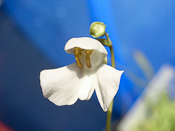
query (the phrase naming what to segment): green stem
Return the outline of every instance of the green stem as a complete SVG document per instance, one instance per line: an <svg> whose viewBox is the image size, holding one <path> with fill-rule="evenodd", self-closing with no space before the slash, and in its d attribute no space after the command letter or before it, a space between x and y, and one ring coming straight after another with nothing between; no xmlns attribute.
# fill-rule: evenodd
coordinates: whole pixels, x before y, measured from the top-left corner
<svg viewBox="0 0 175 131"><path fill-rule="evenodd" d="M115 67L115 60L114 53L113 46L110 47L111 59L111 65L114 69Z"/></svg>
<svg viewBox="0 0 175 131"><path fill-rule="evenodd" d="M113 103L113 99L109 107L107 112L106 127L106 131L110 131L111 129L111 119L112 115ZM111 46L108 47L110 47L111 59L111 65L114 69L115 67L115 61L114 52L113 48L112 43L107 33L105 33L105 37L106 36L108 41Z"/></svg>

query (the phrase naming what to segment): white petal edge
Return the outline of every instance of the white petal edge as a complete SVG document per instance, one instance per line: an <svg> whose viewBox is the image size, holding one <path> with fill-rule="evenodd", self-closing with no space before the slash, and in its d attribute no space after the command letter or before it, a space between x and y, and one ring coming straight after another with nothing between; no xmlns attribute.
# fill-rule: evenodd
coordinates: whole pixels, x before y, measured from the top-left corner
<svg viewBox="0 0 175 131"><path fill-rule="evenodd" d="M72 38L69 40L68 41L65 46L65 48L64 48L66 52L70 54L74 54L74 50L72 50L76 47L78 47L82 49L89 50L96 50L101 53L103 53L106 57L107 55L107 51L103 45L97 40L89 37L80 37L78 38Z"/></svg>
<svg viewBox="0 0 175 131"><path fill-rule="evenodd" d="M109 106L117 92L119 88L120 80L121 76L124 71L120 71L113 68L112 67L105 64L103 64L97 71L97 80L93 80L95 81L93 82L97 97L101 106L104 111L107 111L109 107Z"/></svg>
<svg viewBox="0 0 175 131"><path fill-rule="evenodd" d="M40 81L43 93L44 96L50 100L50 101L59 106L66 105L70 105L74 104L77 100L79 98L82 100L86 100L90 99L91 96L94 90L94 89L90 88L92 87L92 80L90 77L86 77L83 75L87 74L83 70L78 67L76 63L63 67L55 69L43 70L40 74ZM90 83L87 86L86 82Z"/></svg>

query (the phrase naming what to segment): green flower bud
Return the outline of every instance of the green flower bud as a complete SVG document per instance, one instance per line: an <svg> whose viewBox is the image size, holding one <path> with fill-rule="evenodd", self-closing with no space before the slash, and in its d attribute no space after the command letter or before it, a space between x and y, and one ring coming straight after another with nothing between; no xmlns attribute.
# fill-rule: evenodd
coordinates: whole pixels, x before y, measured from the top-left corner
<svg viewBox="0 0 175 131"><path fill-rule="evenodd" d="M104 35L105 35L105 31L106 25L105 26L103 22L93 22L90 27L90 34L95 38L100 37Z"/></svg>

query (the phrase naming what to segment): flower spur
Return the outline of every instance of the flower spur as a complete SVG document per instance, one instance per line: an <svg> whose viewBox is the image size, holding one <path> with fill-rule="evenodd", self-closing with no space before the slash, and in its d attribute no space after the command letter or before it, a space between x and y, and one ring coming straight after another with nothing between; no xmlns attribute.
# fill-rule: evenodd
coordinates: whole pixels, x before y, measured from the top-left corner
<svg viewBox="0 0 175 131"><path fill-rule="evenodd" d="M67 53L75 55L76 63L71 64L60 68L54 69L43 70L40 74L40 81L43 93L43 95L55 104L60 106L63 105L71 105L76 102L78 98L81 100L89 100L95 90L98 99L101 106L104 111L107 111L110 104L117 92L119 87L120 80L121 74L122 76L123 71L119 71L103 63L104 59L107 55L107 52L103 45L98 41L94 39L86 37L81 37L79 38L73 38L68 41L65 46L65 50Z"/></svg>

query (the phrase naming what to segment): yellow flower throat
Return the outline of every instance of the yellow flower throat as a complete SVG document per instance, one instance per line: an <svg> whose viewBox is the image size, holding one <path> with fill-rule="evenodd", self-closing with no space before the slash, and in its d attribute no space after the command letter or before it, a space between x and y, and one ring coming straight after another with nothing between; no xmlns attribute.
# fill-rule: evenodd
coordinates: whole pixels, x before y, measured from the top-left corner
<svg viewBox="0 0 175 131"><path fill-rule="evenodd" d="M75 47L74 50L75 59L77 64L80 68L83 68L83 65L80 60L80 56L82 55L82 51L85 51L86 55L86 63L88 68L91 68L90 55L92 54L93 50L85 50L78 47Z"/></svg>

